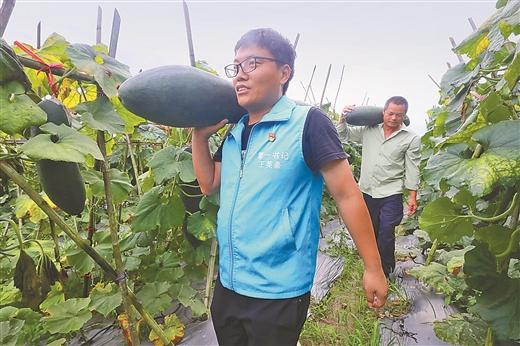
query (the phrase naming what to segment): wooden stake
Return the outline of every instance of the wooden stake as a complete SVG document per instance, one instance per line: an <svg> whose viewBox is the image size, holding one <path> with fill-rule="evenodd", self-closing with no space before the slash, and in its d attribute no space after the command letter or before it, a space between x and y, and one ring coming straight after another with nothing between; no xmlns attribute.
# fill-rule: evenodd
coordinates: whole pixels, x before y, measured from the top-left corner
<svg viewBox="0 0 520 346"><path fill-rule="evenodd" d="M308 86L306 89L304 86L304 88L306 91L304 99L304 103L305 102L307 101L308 93L310 89L312 82L316 69L316 65L315 64L312 72L311 77L309 81Z"/></svg>
<svg viewBox="0 0 520 346"><path fill-rule="evenodd" d="M300 32L299 34L298 32L293 45L294 50L296 50L296 46L297 47L300 36Z"/></svg>
<svg viewBox="0 0 520 346"><path fill-rule="evenodd" d="M458 46L457 45L453 37L449 37L449 39L451 43L453 49L454 49ZM460 63L464 63L464 61L461 55L460 55L456 53L454 54L456 54L458 59Z"/></svg>
<svg viewBox="0 0 520 346"><path fill-rule="evenodd" d="M41 21L39 21L37 25L37 39L36 48L39 49L41 48Z"/></svg>

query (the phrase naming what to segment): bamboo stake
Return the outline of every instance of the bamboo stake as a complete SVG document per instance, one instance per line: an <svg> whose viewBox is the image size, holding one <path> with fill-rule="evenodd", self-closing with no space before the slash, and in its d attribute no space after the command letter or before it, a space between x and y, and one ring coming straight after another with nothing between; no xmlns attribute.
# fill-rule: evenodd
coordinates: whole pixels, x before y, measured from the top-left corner
<svg viewBox="0 0 520 346"><path fill-rule="evenodd" d="M473 31L476 31L477 29L477 27L474 21L473 21L472 17L469 17L468 20L470 24L471 28L472 26Z"/></svg>
<svg viewBox="0 0 520 346"><path fill-rule="evenodd" d="M55 67L51 67L50 70L55 75L62 76L66 74L68 78L74 79L80 81L84 81L92 83L96 83L93 77L89 75L79 72L71 72L66 70L62 68ZM17 57L20 61L22 65L26 67L38 70L46 70L47 66L37 61L18 55Z"/></svg>
<svg viewBox="0 0 520 346"><path fill-rule="evenodd" d="M294 50L296 50L300 36L300 32L299 34L298 32L294 42L293 47Z"/></svg>
<svg viewBox="0 0 520 346"><path fill-rule="evenodd" d="M306 89L304 88L306 91L304 99L304 102L306 102L308 94L309 91L311 86L312 82L316 69L316 65L314 65L313 71L311 75L311 77L309 81L308 87Z"/></svg>
<svg viewBox="0 0 520 346"><path fill-rule="evenodd" d="M344 73L345 65L343 65L339 83L336 95L334 101L333 107L332 108L333 112L335 112L336 104L337 100L340 90Z"/></svg>
<svg viewBox="0 0 520 346"><path fill-rule="evenodd" d="M454 49L458 46L457 45L453 37L449 37L449 39L451 43L453 49ZM456 53L454 54L456 54L458 59L460 63L463 63L464 61L461 55Z"/></svg>
<svg viewBox="0 0 520 346"><path fill-rule="evenodd" d="M196 66L195 57L193 43L191 28L189 13L188 7L185 1L183 0L183 6L185 22L187 37L189 53L190 61L190 65L194 67Z"/></svg>
<svg viewBox="0 0 520 346"><path fill-rule="evenodd" d="M49 219L55 222L63 231L70 238L98 264L111 281L118 278L118 274L106 260L91 246L74 231L67 224L58 214L57 212L50 207L40 194L33 189L28 182L7 163L4 161L0 161L0 169L16 184L48 215ZM167 346L172 344L161 328L149 314L145 310L133 292L129 288L128 296L132 304L147 323L156 333Z"/></svg>
<svg viewBox="0 0 520 346"><path fill-rule="evenodd" d="M39 49L41 48L41 21L39 21L37 25L37 39L36 48Z"/></svg>
<svg viewBox="0 0 520 346"><path fill-rule="evenodd" d="M96 44L100 44L102 40L101 38L102 34L102 9L99 5L98 7L97 14L96 33Z"/></svg>
<svg viewBox="0 0 520 346"><path fill-rule="evenodd" d="M0 38L1 36L2 38L6 28L13 10L16 2L16 0L4 0L1 7L0 8Z"/></svg>
<svg viewBox="0 0 520 346"><path fill-rule="evenodd" d="M428 75L428 76L433 83L440 89L441 89L440 85L436 82L434 78L429 74Z"/></svg>
<svg viewBox="0 0 520 346"><path fill-rule="evenodd" d="M332 64L329 64L329 66L325 82L322 93L320 100L319 106L321 107L322 106L325 93L329 78L331 70Z"/></svg>

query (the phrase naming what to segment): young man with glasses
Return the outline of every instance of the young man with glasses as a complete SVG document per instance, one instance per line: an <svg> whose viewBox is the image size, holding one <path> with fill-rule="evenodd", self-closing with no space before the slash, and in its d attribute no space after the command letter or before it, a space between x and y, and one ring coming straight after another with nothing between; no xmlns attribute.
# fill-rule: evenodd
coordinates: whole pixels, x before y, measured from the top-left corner
<svg viewBox="0 0 520 346"><path fill-rule="evenodd" d="M345 121L341 121L338 127L338 131L342 139L362 143L362 159L359 185L368 208L376 235L378 250L381 257L384 272L387 277L395 270L395 227L400 224L403 216L403 189L408 189L408 206L407 215L412 216L418 207L416 197L419 184L420 140L418 136L402 124L408 109L408 102L404 97L394 96L386 101L383 112L383 123L373 127L359 126L348 126ZM343 108L343 120L354 109L354 105Z"/></svg>
<svg viewBox="0 0 520 346"><path fill-rule="evenodd" d="M323 184L326 183L356 243L365 265L364 286L369 306L380 307L386 302L387 284L382 269L368 212L351 172L336 131L329 118L317 108L298 105L284 95L294 72L295 51L288 40L272 29L256 29L246 33L236 44L234 62L225 67L226 76L232 78L238 101L248 112L229 133L213 158L209 152L208 138L226 124L225 120L213 126L194 129L192 143L194 169L202 192L207 195L220 188L220 207L218 215L217 237L219 246L219 275L215 288L211 311L217 338L220 345L295 345L305 321L315 269L320 226L319 221Z"/></svg>

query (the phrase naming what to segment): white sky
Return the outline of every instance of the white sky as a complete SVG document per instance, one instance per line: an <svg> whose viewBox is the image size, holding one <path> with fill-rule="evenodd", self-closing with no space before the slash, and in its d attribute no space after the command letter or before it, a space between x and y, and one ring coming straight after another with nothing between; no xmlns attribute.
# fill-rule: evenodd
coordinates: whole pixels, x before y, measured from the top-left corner
<svg viewBox="0 0 520 346"><path fill-rule="evenodd" d="M287 93L290 97L303 100L305 93L300 83L308 84L314 65L318 66L312 85L318 103L321 96L329 63L332 67L325 97L333 103L338 87L342 65L345 64L345 72L336 107L338 111L346 104L355 103L360 105L366 93L370 105L382 105L387 98L394 95L403 95L410 103L409 113L412 128L419 134L425 133L426 111L438 102L438 93L435 85L428 77L429 73L438 83L447 68L446 62L457 64L459 60L451 50L450 35L459 43L472 32L467 18L472 17L478 26L495 12L495 1L438 1L188 1L196 59L205 60L223 76L223 65L232 62L234 45L243 33L252 28L272 27L293 41L300 32L294 78ZM3 38L12 44L15 39L36 46L36 24L42 21L42 40L55 31L72 43L95 43L97 10L99 4L103 11L102 43L109 44L113 12L116 7L121 15L121 28L116 59L130 66L132 73L158 66L172 64L189 64L189 59L182 5L180 1L28 1L18 0Z"/></svg>

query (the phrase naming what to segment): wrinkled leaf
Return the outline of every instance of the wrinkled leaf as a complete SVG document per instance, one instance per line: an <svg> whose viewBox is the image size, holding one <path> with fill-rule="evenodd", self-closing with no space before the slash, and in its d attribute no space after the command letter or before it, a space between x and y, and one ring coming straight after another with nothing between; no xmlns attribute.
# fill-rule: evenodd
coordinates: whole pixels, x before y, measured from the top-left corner
<svg viewBox="0 0 520 346"><path fill-rule="evenodd" d="M492 253L496 255L502 253L506 249L513 230L509 228L497 224L480 228L475 231L475 237L479 240L488 244L489 249Z"/></svg>
<svg viewBox="0 0 520 346"><path fill-rule="evenodd" d="M452 345L470 346L479 345L484 345L487 331L487 324L479 318L473 315L465 313L455 314L443 320L433 322L433 328L436 335L440 339Z"/></svg>

